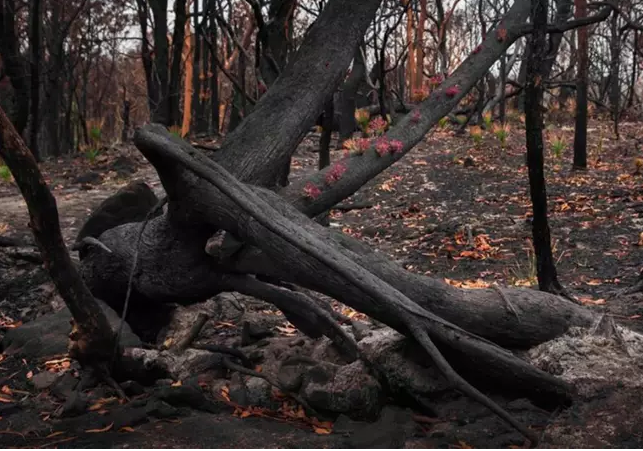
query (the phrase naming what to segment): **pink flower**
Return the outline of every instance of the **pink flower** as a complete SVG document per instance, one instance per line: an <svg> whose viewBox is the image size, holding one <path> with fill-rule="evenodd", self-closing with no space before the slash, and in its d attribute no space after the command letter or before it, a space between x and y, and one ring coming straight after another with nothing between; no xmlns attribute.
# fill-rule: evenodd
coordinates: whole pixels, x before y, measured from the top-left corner
<svg viewBox="0 0 643 451"><path fill-rule="evenodd" d="M381 156L383 156L389 153L390 147L390 143L386 137L381 137L376 140L375 146L377 153Z"/></svg>
<svg viewBox="0 0 643 451"><path fill-rule="evenodd" d="M388 123L380 116L376 117L370 121L369 126L369 130L373 132L374 134L379 135L383 134L388 126Z"/></svg>
<svg viewBox="0 0 643 451"><path fill-rule="evenodd" d="M402 151L404 146L402 142L399 140L391 140L389 144L390 150L394 153L398 153Z"/></svg>
<svg viewBox="0 0 643 451"><path fill-rule="evenodd" d="M322 191L316 186L313 183L309 182L305 185L304 190L305 193L307 198L314 199L318 198L322 193Z"/></svg>
<svg viewBox="0 0 643 451"><path fill-rule="evenodd" d="M340 179L342 175L346 172L347 168L341 163L335 163L325 175L325 180L328 185L332 185L333 184Z"/></svg>
<svg viewBox="0 0 643 451"><path fill-rule="evenodd" d="M360 154L362 154L366 151L371 147L371 143L370 139L366 138L359 138L357 141L357 147L356 151Z"/></svg>
<svg viewBox="0 0 643 451"><path fill-rule="evenodd" d="M454 97L460 93L460 90L458 86L459 85L455 85L450 87L446 89L446 95L449 97Z"/></svg>
<svg viewBox="0 0 643 451"><path fill-rule="evenodd" d="M417 123L420 121L421 117L421 113L419 108L413 111L411 118L411 122L413 123Z"/></svg>
<svg viewBox="0 0 643 451"><path fill-rule="evenodd" d="M473 54L476 54L480 52L482 48L482 44L480 44L473 50Z"/></svg>
<svg viewBox="0 0 643 451"><path fill-rule="evenodd" d="M440 74L441 75L436 75L430 78L429 80L429 84L435 87L436 86L440 85L444 80L444 77Z"/></svg>

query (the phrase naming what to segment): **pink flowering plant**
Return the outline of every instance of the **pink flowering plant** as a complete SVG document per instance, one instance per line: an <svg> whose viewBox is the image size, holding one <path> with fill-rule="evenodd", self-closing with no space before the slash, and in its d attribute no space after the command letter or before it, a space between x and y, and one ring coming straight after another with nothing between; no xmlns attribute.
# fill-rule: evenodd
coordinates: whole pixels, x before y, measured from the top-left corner
<svg viewBox="0 0 643 451"><path fill-rule="evenodd" d="M311 182L309 182L305 185L304 190L304 192L307 198L311 199L315 199L319 197L322 193L321 189L315 185Z"/></svg>
<svg viewBox="0 0 643 451"><path fill-rule="evenodd" d="M331 186L338 181L341 177L347 170L346 166L340 162L333 165L328 171L325 176L325 181L327 185Z"/></svg>

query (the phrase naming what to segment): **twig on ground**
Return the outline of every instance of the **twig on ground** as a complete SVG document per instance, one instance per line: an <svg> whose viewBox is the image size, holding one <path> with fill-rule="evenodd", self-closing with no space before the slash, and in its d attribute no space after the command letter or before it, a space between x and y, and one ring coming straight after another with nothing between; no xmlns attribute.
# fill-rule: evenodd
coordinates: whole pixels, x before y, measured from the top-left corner
<svg viewBox="0 0 643 451"><path fill-rule="evenodd" d="M175 349L177 352L181 352L187 349L194 341L198 336L203 327L206 323L210 317L206 314L202 312L199 312L196 318L189 331L188 335L184 338L176 345Z"/></svg>
<svg viewBox="0 0 643 451"><path fill-rule="evenodd" d="M166 195L165 197L159 200L155 206L151 208L141 226L137 238L135 252L132 265L129 276L125 300L116 337L115 342L115 346L112 359L112 367L116 360L119 347L126 315L128 310L132 287L137 265L138 265L140 246L144 230L152 217L169 201Z"/></svg>

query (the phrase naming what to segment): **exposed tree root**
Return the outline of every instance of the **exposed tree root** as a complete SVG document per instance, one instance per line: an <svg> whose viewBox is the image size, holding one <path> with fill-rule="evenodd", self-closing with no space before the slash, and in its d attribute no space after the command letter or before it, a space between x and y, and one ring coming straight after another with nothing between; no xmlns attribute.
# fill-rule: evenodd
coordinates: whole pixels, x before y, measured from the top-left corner
<svg viewBox="0 0 643 451"><path fill-rule="evenodd" d="M303 293L288 290L268 284L247 276L240 276L226 275L223 279L224 283L229 283L231 291L236 291L240 293L262 299L274 305L281 310L289 321L305 334L313 338L317 338L323 334L330 338L350 361L355 360L358 356L357 346L355 342L341 327L335 320L330 312L321 307L312 299Z"/></svg>
<svg viewBox="0 0 643 451"><path fill-rule="evenodd" d="M278 389L283 393L289 396L299 403L303 407L312 415L318 415L314 409L300 396L297 394L287 390L273 377L264 373L255 371L255 370L244 367L231 362L229 358L224 357L223 361L225 366L232 371L236 371L243 374L263 379Z"/></svg>

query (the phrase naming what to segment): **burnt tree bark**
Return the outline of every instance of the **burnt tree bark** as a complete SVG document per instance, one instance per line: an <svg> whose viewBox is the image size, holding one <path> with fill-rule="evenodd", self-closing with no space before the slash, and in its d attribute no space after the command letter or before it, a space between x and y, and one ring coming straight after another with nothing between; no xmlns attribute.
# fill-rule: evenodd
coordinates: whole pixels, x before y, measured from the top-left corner
<svg viewBox="0 0 643 451"><path fill-rule="evenodd" d="M543 119L542 106L544 77L543 69L547 48L546 44L547 14L548 0L532 0L531 22L535 30L530 37L530 50L527 65L527 77L525 89L525 119L528 169L529 175L530 192L533 209L533 241L537 262L537 275L540 290L555 293L562 293L562 287L558 280L552 250L550 232L547 215L547 199L544 169Z"/></svg>
<svg viewBox="0 0 643 451"><path fill-rule="evenodd" d="M582 27L577 30L578 38L578 63L576 89L576 113L575 124L574 147L573 167L577 169L587 169L587 133L588 111L588 72L589 62L588 33L587 27ZM587 0L575 0L576 12L576 18L583 18L587 16Z"/></svg>
<svg viewBox="0 0 643 451"><path fill-rule="evenodd" d="M10 169L20 189L29 209L30 220L29 224L41 253L45 266L61 296L72 314L75 322L70 353L81 362L87 364L106 364L112 359L114 351L114 335L106 316L81 278L69 255L61 234L56 202L38 168L37 163L3 110L0 107L0 155Z"/></svg>
<svg viewBox="0 0 643 451"><path fill-rule="evenodd" d="M29 72L26 62L20 53L15 20L17 13L15 0L4 0L0 6L0 55L2 58L4 70L9 77L14 93L14 107L11 116L12 122L19 134L22 134L27 124L29 115Z"/></svg>

